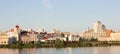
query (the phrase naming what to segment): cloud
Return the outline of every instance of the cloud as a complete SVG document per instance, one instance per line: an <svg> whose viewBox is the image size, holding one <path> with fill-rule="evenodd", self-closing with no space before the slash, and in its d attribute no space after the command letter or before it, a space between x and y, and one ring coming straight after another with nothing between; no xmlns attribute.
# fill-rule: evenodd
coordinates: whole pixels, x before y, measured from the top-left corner
<svg viewBox="0 0 120 54"><path fill-rule="evenodd" d="M52 0L40 0L42 1L42 5L48 10L48 16L52 16L53 15L52 11L53 13L52 9L52 5L50 1Z"/></svg>

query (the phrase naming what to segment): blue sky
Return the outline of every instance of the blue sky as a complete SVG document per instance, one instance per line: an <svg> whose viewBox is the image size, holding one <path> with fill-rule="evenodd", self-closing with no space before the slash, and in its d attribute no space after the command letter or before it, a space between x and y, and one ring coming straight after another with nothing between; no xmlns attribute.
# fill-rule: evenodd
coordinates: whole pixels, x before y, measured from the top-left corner
<svg viewBox="0 0 120 54"><path fill-rule="evenodd" d="M12 28L16 25L19 24L22 29L31 28L35 30L37 30L38 26L40 26L46 30L44 31L50 31L54 28L60 29L62 31L78 32L82 32L83 31L89 27L92 27L92 23L97 20L99 20L104 24L105 24L108 29L119 30L120 30L120 0L0 0L0 29L1 31L6 30L8 30Z"/></svg>

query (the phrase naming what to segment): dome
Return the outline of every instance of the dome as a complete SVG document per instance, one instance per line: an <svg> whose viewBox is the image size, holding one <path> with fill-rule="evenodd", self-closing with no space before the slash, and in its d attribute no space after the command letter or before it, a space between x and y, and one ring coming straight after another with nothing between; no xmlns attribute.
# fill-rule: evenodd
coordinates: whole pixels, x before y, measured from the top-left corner
<svg viewBox="0 0 120 54"><path fill-rule="evenodd" d="M14 27L19 28L19 26L17 25Z"/></svg>

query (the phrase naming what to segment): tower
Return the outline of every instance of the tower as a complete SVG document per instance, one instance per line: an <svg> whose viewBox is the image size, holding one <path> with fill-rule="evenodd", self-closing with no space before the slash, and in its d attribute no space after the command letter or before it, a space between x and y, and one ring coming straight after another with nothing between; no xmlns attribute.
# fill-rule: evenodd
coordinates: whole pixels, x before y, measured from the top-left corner
<svg viewBox="0 0 120 54"><path fill-rule="evenodd" d="M95 33L101 32L105 32L106 30L105 25L104 25L99 21L97 21L93 23L93 29Z"/></svg>
<svg viewBox="0 0 120 54"><path fill-rule="evenodd" d="M19 41L19 37L20 29L18 25L17 24L14 28L13 36L16 38L16 41Z"/></svg>

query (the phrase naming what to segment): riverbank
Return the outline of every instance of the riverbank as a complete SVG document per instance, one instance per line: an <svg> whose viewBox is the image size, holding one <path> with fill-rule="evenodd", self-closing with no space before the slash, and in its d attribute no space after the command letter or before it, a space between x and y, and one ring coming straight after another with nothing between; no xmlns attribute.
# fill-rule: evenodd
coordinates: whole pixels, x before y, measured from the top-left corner
<svg viewBox="0 0 120 54"><path fill-rule="evenodd" d="M106 41L98 42L100 41L94 41L93 42L91 41L80 42L74 41L72 42L56 42L58 43L49 42L43 43L45 42L41 43L43 42L39 43L32 43L32 42L27 44L23 44L18 42L16 43L5 45L0 45L0 48L59 48L72 47L98 47L111 46L120 46L120 42L118 41L108 41L110 42Z"/></svg>

